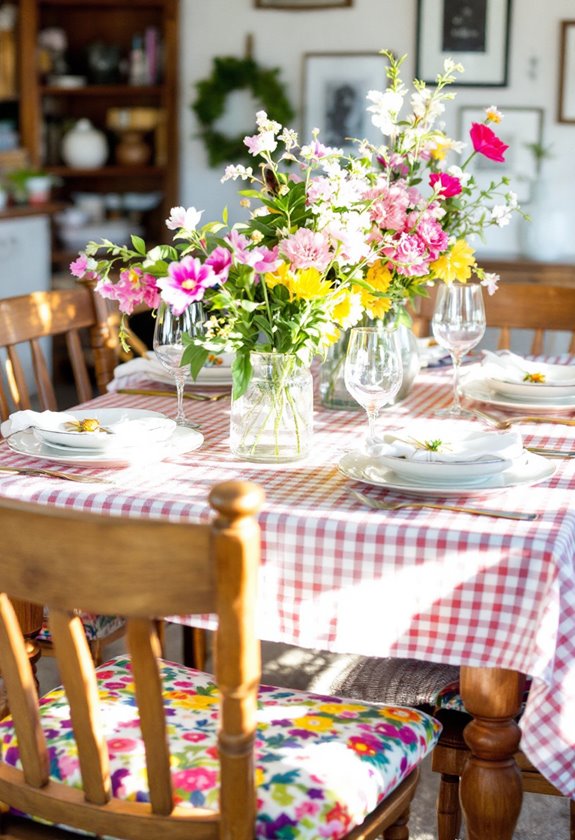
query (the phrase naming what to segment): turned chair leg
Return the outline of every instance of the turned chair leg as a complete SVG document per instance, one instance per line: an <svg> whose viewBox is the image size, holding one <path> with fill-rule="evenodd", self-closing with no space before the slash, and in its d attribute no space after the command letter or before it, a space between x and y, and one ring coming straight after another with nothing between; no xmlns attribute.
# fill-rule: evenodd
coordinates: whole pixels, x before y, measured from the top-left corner
<svg viewBox="0 0 575 840"><path fill-rule="evenodd" d="M409 825L408 827L410 809L408 807L401 815L394 824L388 827L383 834L383 840L409 840Z"/></svg>
<svg viewBox="0 0 575 840"><path fill-rule="evenodd" d="M183 662L185 666L201 670L205 670L206 666L207 646L206 632L204 629L182 625L183 649Z"/></svg>
<svg viewBox="0 0 575 840"><path fill-rule="evenodd" d="M447 774L441 774L437 804L437 822L438 840L456 840L460 832L462 818L459 797L459 777Z"/></svg>
<svg viewBox="0 0 575 840"><path fill-rule="evenodd" d="M569 804L570 826L570 840L575 840L575 800L570 800Z"/></svg>

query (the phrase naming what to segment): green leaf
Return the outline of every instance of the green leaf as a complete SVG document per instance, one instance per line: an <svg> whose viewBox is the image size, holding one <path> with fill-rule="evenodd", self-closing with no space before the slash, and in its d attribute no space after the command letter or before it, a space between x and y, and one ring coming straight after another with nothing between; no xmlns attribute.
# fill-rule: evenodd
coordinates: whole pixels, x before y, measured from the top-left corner
<svg viewBox="0 0 575 840"><path fill-rule="evenodd" d="M146 254L146 246L144 240L140 237L136 235L131 235L131 241L134 248L137 253L143 256L147 255Z"/></svg>
<svg viewBox="0 0 575 840"><path fill-rule="evenodd" d="M252 375L252 368L249 356L249 353L242 352L238 352L235 357L232 363L232 379L233 383L232 398L237 399L243 395L247 389Z"/></svg>
<svg viewBox="0 0 575 840"><path fill-rule="evenodd" d="M184 343L188 345L186 346L182 355L182 366L189 365L191 375L193 380L196 380L207 359L209 354L207 350L192 343L187 344L186 340L187 337L184 337ZM191 339L187 339L191 342Z"/></svg>

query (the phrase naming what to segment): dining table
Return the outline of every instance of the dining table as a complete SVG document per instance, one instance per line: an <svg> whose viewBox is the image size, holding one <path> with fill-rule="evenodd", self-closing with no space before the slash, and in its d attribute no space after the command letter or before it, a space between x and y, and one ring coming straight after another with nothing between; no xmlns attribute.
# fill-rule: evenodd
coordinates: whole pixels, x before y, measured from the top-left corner
<svg viewBox="0 0 575 840"><path fill-rule="evenodd" d="M0 446L0 466L57 468L70 474L105 479L104 483L81 483L45 476L0 472L1 497L119 517L155 518L172 521L204 521L209 518L208 491L217 482L235 479L255 481L265 488L266 501L259 518L262 536L262 560L259 583L257 630L261 639L347 654L410 658L460 666L462 699L473 718L465 733L471 752L460 786L468 840L511 840L521 805L521 780L513 757L519 746L539 771L568 798L575 796L575 458L553 458L543 480L492 488L462 488L443 497L440 491L413 497L391 487L352 478L339 467L343 457L361 449L367 429L364 411L325 409L317 398L314 409L314 439L310 455L303 460L277 464L237 460L229 450L230 391L221 387L195 389L195 393L225 393L221 399L186 400L187 417L200 425L203 445L160 460L148 453L126 465L60 463L14 451L5 439ZM416 419L431 419L452 400L452 371L447 365L422 369L405 399L380 411L379 430L400 429ZM158 395L128 394L114 389L81 406L93 410L121 407L144 408L175 416L175 395L169 386L139 379L138 388L167 391ZM433 508L371 509L351 491L360 490L375 501L428 501L535 514L534 520L515 520ZM575 427L549 422L518 423L525 445L575 452ZM526 674L533 678L523 714L516 723ZM211 617L175 619L211 628ZM169 574L170 557L158 557L158 572ZM514 413L498 407L500 417ZM487 429L483 418L471 421Z"/></svg>

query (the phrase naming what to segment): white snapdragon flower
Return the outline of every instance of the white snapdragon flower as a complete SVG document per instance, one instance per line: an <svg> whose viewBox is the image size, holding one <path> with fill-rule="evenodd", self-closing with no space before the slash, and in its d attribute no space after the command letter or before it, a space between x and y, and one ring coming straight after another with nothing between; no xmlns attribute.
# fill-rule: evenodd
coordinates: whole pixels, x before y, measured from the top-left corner
<svg viewBox="0 0 575 840"><path fill-rule="evenodd" d="M449 166L447 170L448 174L459 179L463 187L468 184L472 177L471 173L465 171L460 167L456 165L451 165L453 166Z"/></svg>
<svg viewBox="0 0 575 840"><path fill-rule="evenodd" d="M246 167L242 165L228 165L225 169L224 174L221 179L221 184L229 180L236 180L239 178L243 180L247 180L251 178L253 174L253 170L252 167Z"/></svg>
<svg viewBox="0 0 575 840"><path fill-rule="evenodd" d="M370 90L367 95L366 99L374 104L367 106L367 111L372 113L372 123L381 130L384 135L392 135L397 129L396 123L398 114L403 104L403 97L400 93L389 90L382 92L380 91Z"/></svg>
<svg viewBox="0 0 575 840"><path fill-rule="evenodd" d="M256 113L256 124L259 130L263 132L271 132L276 135L282 128L281 124L276 121L269 119L266 112L261 110Z"/></svg>
<svg viewBox="0 0 575 840"><path fill-rule="evenodd" d="M418 119L422 118L427 114L429 120L433 121L441 114L445 111L445 105L438 99L433 97L433 91L426 87L414 92L411 97L411 105L413 112Z"/></svg>
<svg viewBox="0 0 575 840"><path fill-rule="evenodd" d="M502 205L495 205L491 211L491 219L498 227L502 227L508 225L510 221L512 210L513 209L506 204Z"/></svg>
<svg viewBox="0 0 575 840"><path fill-rule="evenodd" d="M500 276L495 273L485 273L483 278L481 281L481 285L487 288L488 294L490 295L494 294L497 290L500 280Z"/></svg>

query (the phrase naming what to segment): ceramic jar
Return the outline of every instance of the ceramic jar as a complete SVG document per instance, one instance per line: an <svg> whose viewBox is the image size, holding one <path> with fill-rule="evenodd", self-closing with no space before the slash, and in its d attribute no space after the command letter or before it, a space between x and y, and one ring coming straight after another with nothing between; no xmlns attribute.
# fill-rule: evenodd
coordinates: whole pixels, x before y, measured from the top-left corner
<svg viewBox="0 0 575 840"><path fill-rule="evenodd" d="M97 168L103 165L108 157L108 144L105 134L94 127L89 119L80 119L72 129L65 134L62 142L61 153L65 164L72 168Z"/></svg>

